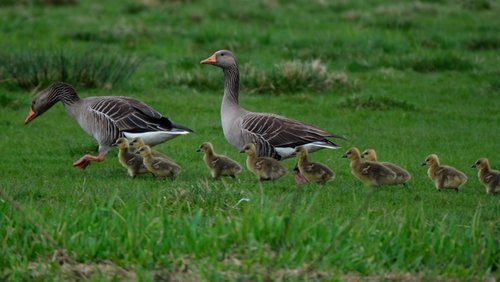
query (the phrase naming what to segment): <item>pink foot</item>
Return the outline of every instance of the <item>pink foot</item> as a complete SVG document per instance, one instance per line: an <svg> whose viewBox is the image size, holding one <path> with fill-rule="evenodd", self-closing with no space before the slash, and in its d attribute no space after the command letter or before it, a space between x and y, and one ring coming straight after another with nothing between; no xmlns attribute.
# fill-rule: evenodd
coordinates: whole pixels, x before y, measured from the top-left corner
<svg viewBox="0 0 500 282"><path fill-rule="evenodd" d="M293 176L295 181L297 185L302 185L306 183L308 181L304 178L305 177L301 175L298 169L294 169L293 172Z"/></svg>
<svg viewBox="0 0 500 282"><path fill-rule="evenodd" d="M81 158L73 163L73 166L78 168L82 170L86 169L87 166L90 165L91 161L95 161L100 162L104 160L105 158L105 156L100 154L98 156L94 156L90 155L86 154L88 155L85 155Z"/></svg>

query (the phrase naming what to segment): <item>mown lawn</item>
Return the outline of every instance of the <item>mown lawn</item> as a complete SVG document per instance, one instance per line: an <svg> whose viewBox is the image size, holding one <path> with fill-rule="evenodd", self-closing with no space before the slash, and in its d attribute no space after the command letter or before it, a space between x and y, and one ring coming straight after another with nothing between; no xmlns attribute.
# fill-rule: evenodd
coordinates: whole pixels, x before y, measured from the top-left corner
<svg viewBox="0 0 500 282"><path fill-rule="evenodd" d="M500 4L494 1L345 1L209 1L127 0L81 1L67 5L49 5L45 2L76 2L72 1L6 1L0 5L0 148L0 188L20 205L21 211L7 199L0 199L0 280L166 280L177 281L346 280L462 280L475 281L499 276L497 269L500 259L500 198L486 194L471 166L479 157L488 157L493 168L500 169L500 50ZM198 64L218 49L230 49L236 54L241 70L241 103L250 110L279 113L348 137L337 151L319 151L311 159L327 164L338 176L324 187L308 184L298 188L290 175L274 183L259 184L246 168L235 180L213 181L196 150L203 141L212 141L216 150L244 164L245 157L225 141L220 125L219 108L223 90L223 78L220 69ZM70 165L86 152L95 152L95 143L65 113L60 103L28 125L22 125L34 92L63 77L75 86L82 97L101 95L128 95L142 100L179 123L196 131L155 147L175 159L184 169L175 182L156 180L147 174L131 180L117 161L115 148L108 155L106 161L80 171ZM408 168L413 177L408 187L366 188L350 174L348 161L340 157L351 146L376 149L381 160L389 160ZM469 179L460 192L437 192L420 164L430 152L438 154L443 162L466 172ZM284 164L291 169L295 160L285 160Z"/></svg>

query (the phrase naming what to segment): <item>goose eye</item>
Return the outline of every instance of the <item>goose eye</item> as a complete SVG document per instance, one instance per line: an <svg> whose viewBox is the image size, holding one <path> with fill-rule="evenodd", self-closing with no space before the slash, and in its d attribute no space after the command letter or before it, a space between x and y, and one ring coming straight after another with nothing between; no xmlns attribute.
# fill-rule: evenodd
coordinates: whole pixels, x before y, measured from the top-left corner
<svg viewBox="0 0 500 282"><path fill-rule="evenodd" d="M224 56L226 54L222 53L221 52L221 56Z"/></svg>

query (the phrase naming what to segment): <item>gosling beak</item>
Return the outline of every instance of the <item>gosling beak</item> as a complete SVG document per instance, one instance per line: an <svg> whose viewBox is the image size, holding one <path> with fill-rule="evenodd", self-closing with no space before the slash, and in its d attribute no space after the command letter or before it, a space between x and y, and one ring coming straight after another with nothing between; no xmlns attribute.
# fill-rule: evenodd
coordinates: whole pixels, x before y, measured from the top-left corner
<svg viewBox="0 0 500 282"><path fill-rule="evenodd" d="M197 152L201 152L201 149L198 148L196 151Z"/></svg>
<svg viewBox="0 0 500 282"><path fill-rule="evenodd" d="M25 120L25 125L29 123L31 121L37 117L37 113L30 107L30 110L28 115Z"/></svg>
<svg viewBox="0 0 500 282"><path fill-rule="evenodd" d="M343 154L345 155L342 155L342 158L347 158L347 154Z"/></svg>
<svg viewBox="0 0 500 282"><path fill-rule="evenodd" d="M200 64L213 64L217 62L215 53L214 55L213 55L206 59L201 61Z"/></svg>
<svg viewBox="0 0 500 282"><path fill-rule="evenodd" d="M116 142L114 143L112 143L111 146L114 147L118 145Z"/></svg>
<svg viewBox="0 0 500 282"><path fill-rule="evenodd" d="M424 162L420 165L422 166L426 166L426 163Z"/></svg>
<svg viewBox="0 0 500 282"><path fill-rule="evenodd" d="M240 153L245 153L245 150L241 150Z"/></svg>
<svg viewBox="0 0 500 282"><path fill-rule="evenodd" d="M473 168L477 168L477 166L478 165L474 164L470 167Z"/></svg>

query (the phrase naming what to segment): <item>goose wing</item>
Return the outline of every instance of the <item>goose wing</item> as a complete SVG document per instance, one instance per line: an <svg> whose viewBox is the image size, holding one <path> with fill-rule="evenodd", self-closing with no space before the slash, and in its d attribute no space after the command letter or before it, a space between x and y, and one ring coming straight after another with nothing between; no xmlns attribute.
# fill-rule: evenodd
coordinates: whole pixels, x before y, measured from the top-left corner
<svg viewBox="0 0 500 282"><path fill-rule="evenodd" d="M256 113L249 113L243 117L241 124L241 128L245 141L255 143L258 150L258 155L262 155L276 157L275 147L285 147L294 148L297 146L315 142L323 142L337 148L336 144L326 138L328 137L343 138L343 137L335 135L311 125L287 118L282 116L270 114Z"/></svg>

